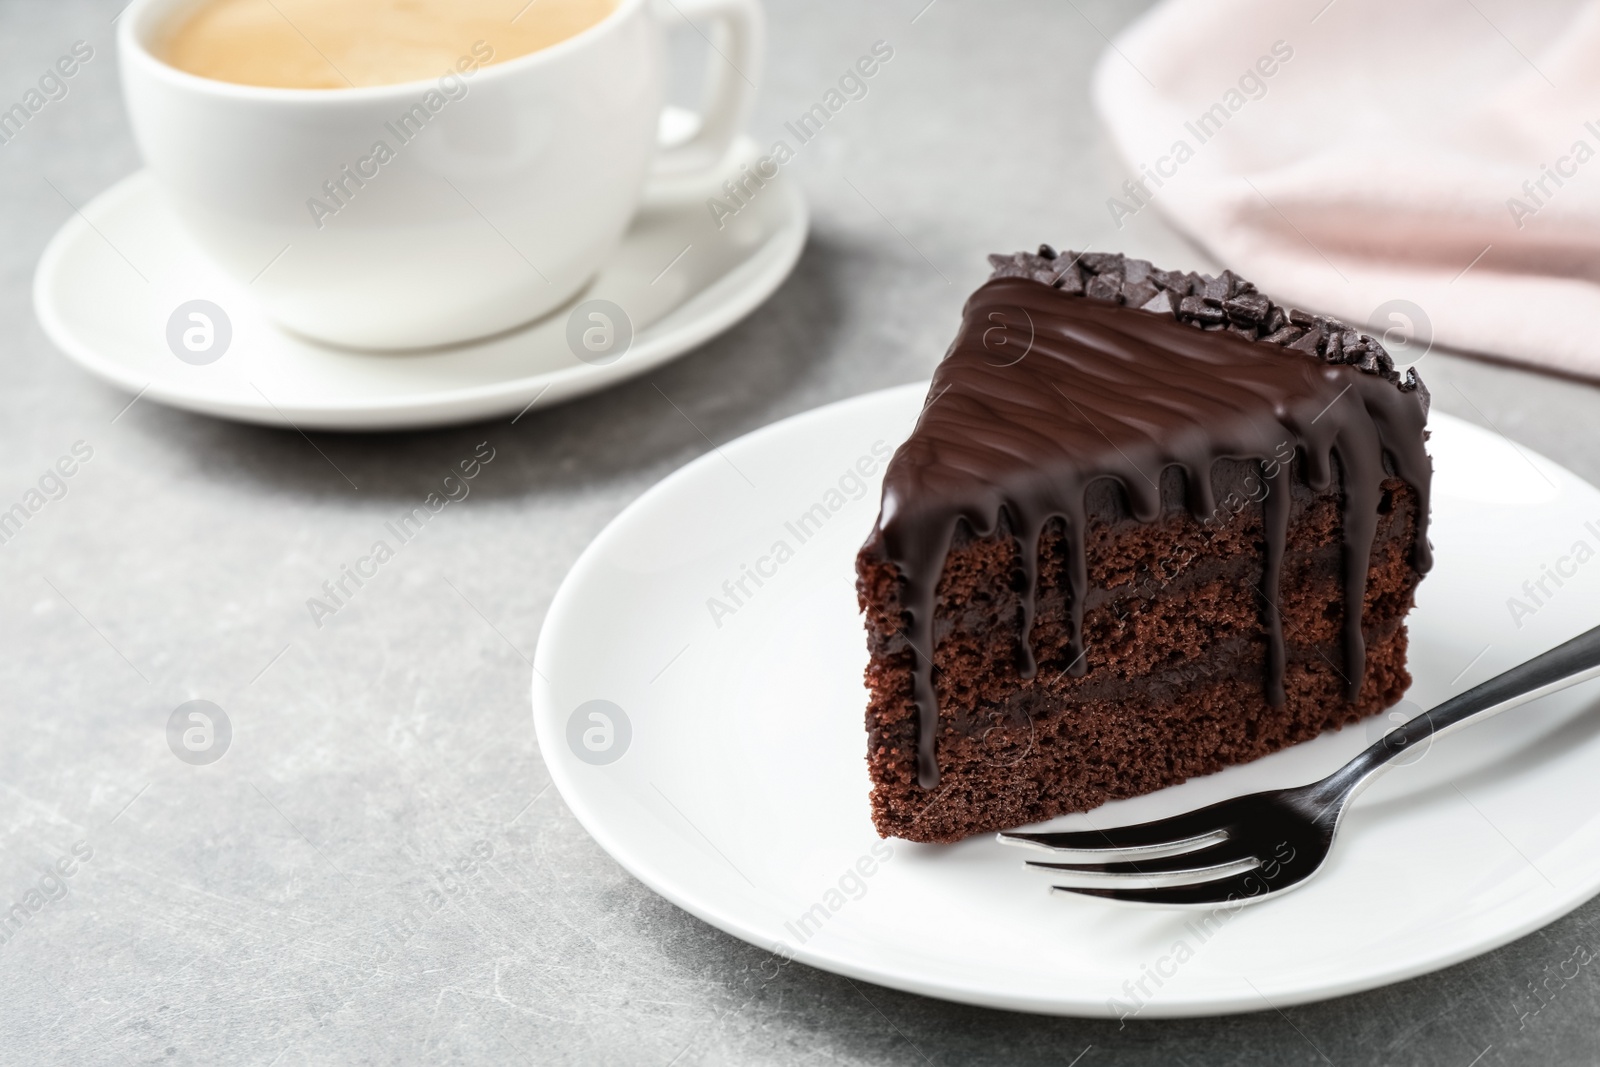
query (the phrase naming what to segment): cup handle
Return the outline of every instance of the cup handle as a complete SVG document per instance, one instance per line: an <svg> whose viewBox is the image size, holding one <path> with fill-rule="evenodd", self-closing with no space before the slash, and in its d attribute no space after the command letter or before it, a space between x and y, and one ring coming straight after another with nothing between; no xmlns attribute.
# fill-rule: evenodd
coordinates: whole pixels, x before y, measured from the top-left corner
<svg viewBox="0 0 1600 1067"><path fill-rule="evenodd" d="M686 141L659 149L651 173L652 185L678 187L707 178L722 163L751 110L764 56L764 14L758 0L657 0L662 9L670 9L693 24L697 18L710 21L708 42L711 46L699 130Z"/></svg>

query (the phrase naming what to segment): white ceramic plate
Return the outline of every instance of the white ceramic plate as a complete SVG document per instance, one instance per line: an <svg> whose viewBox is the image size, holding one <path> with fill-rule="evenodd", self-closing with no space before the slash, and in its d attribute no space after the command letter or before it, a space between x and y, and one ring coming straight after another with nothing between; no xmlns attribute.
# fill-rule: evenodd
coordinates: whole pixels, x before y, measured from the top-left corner
<svg viewBox="0 0 1600 1067"><path fill-rule="evenodd" d="M1583 713L1597 696L1593 683L1526 706L1448 739L1381 779L1356 802L1327 870L1297 893L1214 917L1048 893L1049 875L1024 867L1021 854L985 835L950 847L879 841L869 821L863 721L865 645L853 587L853 556L876 517L879 474L858 489L848 472L905 438L926 392L917 384L860 397L789 419L723 446L667 478L623 512L579 559L552 604L535 654L534 719L543 756L565 800L593 837L635 876L687 911L749 942L818 967L921 994L1016 1010L1079 1015L1181 1016L1267 1009L1366 989L1446 966L1510 941L1568 912L1600 889L1600 715ZM1554 464L1470 424L1433 416L1435 571L1422 583L1411 625L1412 700L1425 707L1589 628L1600 600L1600 560L1573 558L1576 541L1600 550L1600 492ZM1346 760L1385 729L1380 717L1254 763L1049 824L1070 829L1144 821L1254 790L1311 781ZM1506 603L1547 565L1576 573L1517 621ZM802 543L793 524L819 502L830 516ZM766 572L732 602L747 567Z"/></svg>
<svg viewBox="0 0 1600 1067"><path fill-rule="evenodd" d="M338 430L401 429L516 415L531 403L541 407L611 386L688 352L733 325L765 300L790 273L806 241L807 209L794 183L779 175L718 229L701 194L680 193L648 201L613 260L572 303L527 327L471 344L411 353L362 352L325 346L283 331L263 315L246 286L224 275L189 241L146 172L138 172L102 194L64 224L43 255L34 280L35 310L47 334L73 361L118 388L174 407L255 423ZM603 366L581 362L567 343L567 320L572 306L601 297L626 309L635 332L631 346L620 359ZM220 306L232 323L232 344L217 361L197 367L176 357L165 339L169 317L180 305L199 298ZM761 152L746 138L729 159L752 160ZM695 120L669 112L680 135Z"/></svg>

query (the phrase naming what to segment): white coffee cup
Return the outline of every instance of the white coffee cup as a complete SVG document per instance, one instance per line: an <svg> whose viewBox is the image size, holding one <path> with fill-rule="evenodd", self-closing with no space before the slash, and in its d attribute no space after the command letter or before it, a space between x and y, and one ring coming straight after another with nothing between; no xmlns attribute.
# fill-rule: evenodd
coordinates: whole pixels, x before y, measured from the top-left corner
<svg viewBox="0 0 1600 1067"><path fill-rule="evenodd" d="M375 87L322 90L249 87L198 77L165 64L153 50L162 32L205 0L134 0L120 19L118 43L124 92L136 140L155 179L195 242L232 276L246 283L271 315L290 330L342 346L395 349L445 345L501 332L539 317L573 298L615 251L651 180L685 181L713 172L747 117L762 54L763 20L758 0L673 0L677 12L714 25L705 115L697 135L671 148L657 144L665 61L663 17L650 0L620 0L614 12L576 36L531 54L473 69L473 53L436 79Z"/></svg>

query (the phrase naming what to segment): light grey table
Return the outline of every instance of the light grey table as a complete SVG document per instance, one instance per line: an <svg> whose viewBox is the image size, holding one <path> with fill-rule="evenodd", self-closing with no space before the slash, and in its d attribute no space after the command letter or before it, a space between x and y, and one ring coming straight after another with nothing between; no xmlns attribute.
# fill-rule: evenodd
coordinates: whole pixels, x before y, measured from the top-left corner
<svg viewBox="0 0 1600 1067"><path fill-rule="evenodd" d="M0 906L24 905L0 949L0 1062L766 1064L1431 1064L1595 1063L1600 1039L1600 967L1566 962L1600 953L1599 904L1483 958L1391 988L1316 1005L1222 1019L1118 1024L1024 1016L941 1003L795 966L764 968L765 954L684 914L627 876L579 827L549 784L529 723L529 657L552 593L586 542L643 489L716 443L830 400L928 376L991 250L1095 241L1181 266L1210 266L1148 211L1115 234L1103 203L1121 179L1085 100L1091 62L1133 11L1114 3L792 0L773 5L770 64L753 128L772 138L879 38L895 47L894 61L790 166L815 207L815 230L794 277L748 321L681 362L605 394L521 419L426 433L306 438L135 404L69 365L44 338L30 307L31 270L50 235L81 205L139 165L118 96L110 28L121 0L9 0L0 6L0 105L8 105L79 38L96 49L89 66L0 155L0 507L8 507L80 439L94 455L0 553ZM1600 482L1600 395L1594 388L1433 353L1424 367L1439 408L1498 429ZM303 604L391 516L414 503L485 439L498 453L464 504L450 509L320 630ZM165 732L173 708L197 697L224 707L235 734L221 762L194 768L173 757ZM476 855L472 874L438 874ZM71 876L41 873L64 858Z"/></svg>

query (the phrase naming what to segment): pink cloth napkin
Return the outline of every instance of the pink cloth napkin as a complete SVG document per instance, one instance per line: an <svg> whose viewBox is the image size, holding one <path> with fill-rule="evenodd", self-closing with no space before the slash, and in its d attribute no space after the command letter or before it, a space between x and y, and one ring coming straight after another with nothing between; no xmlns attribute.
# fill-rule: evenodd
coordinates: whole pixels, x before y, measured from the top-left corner
<svg viewBox="0 0 1600 1067"><path fill-rule="evenodd" d="M1600 378L1600 3L1449 0L1166 0L1123 33L1104 54L1095 75L1095 102L1123 158L1129 180L1105 208L1121 225L1145 210L1159 211L1238 273L1285 302L1364 325L1396 346L1416 329L1436 343L1585 377Z"/></svg>

